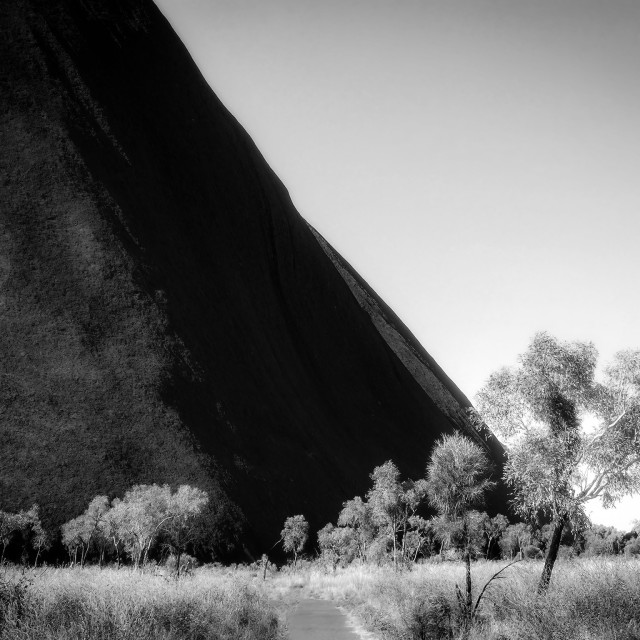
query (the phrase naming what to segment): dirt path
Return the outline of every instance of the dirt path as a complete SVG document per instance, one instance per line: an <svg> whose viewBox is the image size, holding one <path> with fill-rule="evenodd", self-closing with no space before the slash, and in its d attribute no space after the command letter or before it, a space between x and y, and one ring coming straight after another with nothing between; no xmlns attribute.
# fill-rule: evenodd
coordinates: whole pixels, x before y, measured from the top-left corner
<svg viewBox="0 0 640 640"><path fill-rule="evenodd" d="M290 616L288 620L289 636L290 640L360 640L362 636L358 634L348 626L348 618L331 601L315 599L302 600Z"/></svg>

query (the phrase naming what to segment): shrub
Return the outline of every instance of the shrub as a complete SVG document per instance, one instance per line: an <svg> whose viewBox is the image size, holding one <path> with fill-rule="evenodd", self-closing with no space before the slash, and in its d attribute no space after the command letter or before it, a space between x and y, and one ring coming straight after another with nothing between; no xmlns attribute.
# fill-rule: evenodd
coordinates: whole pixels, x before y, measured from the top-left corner
<svg viewBox="0 0 640 640"><path fill-rule="evenodd" d="M532 545L528 545L523 549L522 554L525 559L541 559L543 556L543 554L539 547Z"/></svg>
<svg viewBox="0 0 640 640"><path fill-rule="evenodd" d="M444 595L440 594L426 598L410 601L406 617L407 631L410 638L418 640L443 640L451 638L453 633L452 622L452 612L451 605Z"/></svg>
<svg viewBox="0 0 640 640"><path fill-rule="evenodd" d="M626 544L624 548L624 552L625 556L630 557L636 557L640 556L640 538L636 538L629 540Z"/></svg>

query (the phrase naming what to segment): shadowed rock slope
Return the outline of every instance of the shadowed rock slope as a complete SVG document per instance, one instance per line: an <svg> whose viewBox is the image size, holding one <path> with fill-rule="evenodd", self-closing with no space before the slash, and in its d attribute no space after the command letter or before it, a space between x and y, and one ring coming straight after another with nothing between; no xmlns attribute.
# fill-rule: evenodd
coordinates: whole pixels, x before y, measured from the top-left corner
<svg viewBox="0 0 640 640"><path fill-rule="evenodd" d="M296 212L284 188L241 127L213 94L174 32L153 4L139 0L17 0L0 7L1 154L0 271L0 508L14 510L38 501L50 526L74 516L98 493L118 495L135 482L190 482L214 492L223 518L239 506L256 550L276 542L285 516L304 512L316 528L336 516L342 501L366 490L371 469L391 457L408 477L421 477L431 445L441 433L461 429L482 441L497 461L502 451L495 439L486 442L468 427L464 412L468 402L385 304ZM502 489L493 496L493 508L504 505Z"/></svg>

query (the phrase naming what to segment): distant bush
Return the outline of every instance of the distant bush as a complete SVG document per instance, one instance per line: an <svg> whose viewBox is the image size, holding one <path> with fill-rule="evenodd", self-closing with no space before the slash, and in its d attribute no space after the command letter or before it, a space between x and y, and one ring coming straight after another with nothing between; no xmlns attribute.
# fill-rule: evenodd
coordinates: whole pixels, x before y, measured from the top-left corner
<svg viewBox="0 0 640 640"><path fill-rule="evenodd" d="M560 545L557 558L563 560L569 560L574 558L577 556L576 551L571 545Z"/></svg>

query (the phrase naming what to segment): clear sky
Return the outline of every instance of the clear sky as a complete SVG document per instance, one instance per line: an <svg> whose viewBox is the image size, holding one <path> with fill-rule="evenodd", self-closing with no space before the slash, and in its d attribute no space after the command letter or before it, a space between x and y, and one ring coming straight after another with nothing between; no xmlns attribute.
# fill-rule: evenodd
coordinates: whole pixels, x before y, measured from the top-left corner
<svg viewBox="0 0 640 640"><path fill-rule="evenodd" d="M515 361L535 332L544 329L564 339L593 340L605 362L620 348L640 348L640 75L640 2L633 0L157 0L213 89L246 129L288 189L299 212L337 248L401 318L471 400L492 371ZM625 527L640 514L640 498L614 513L595 514L593 519Z"/></svg>

